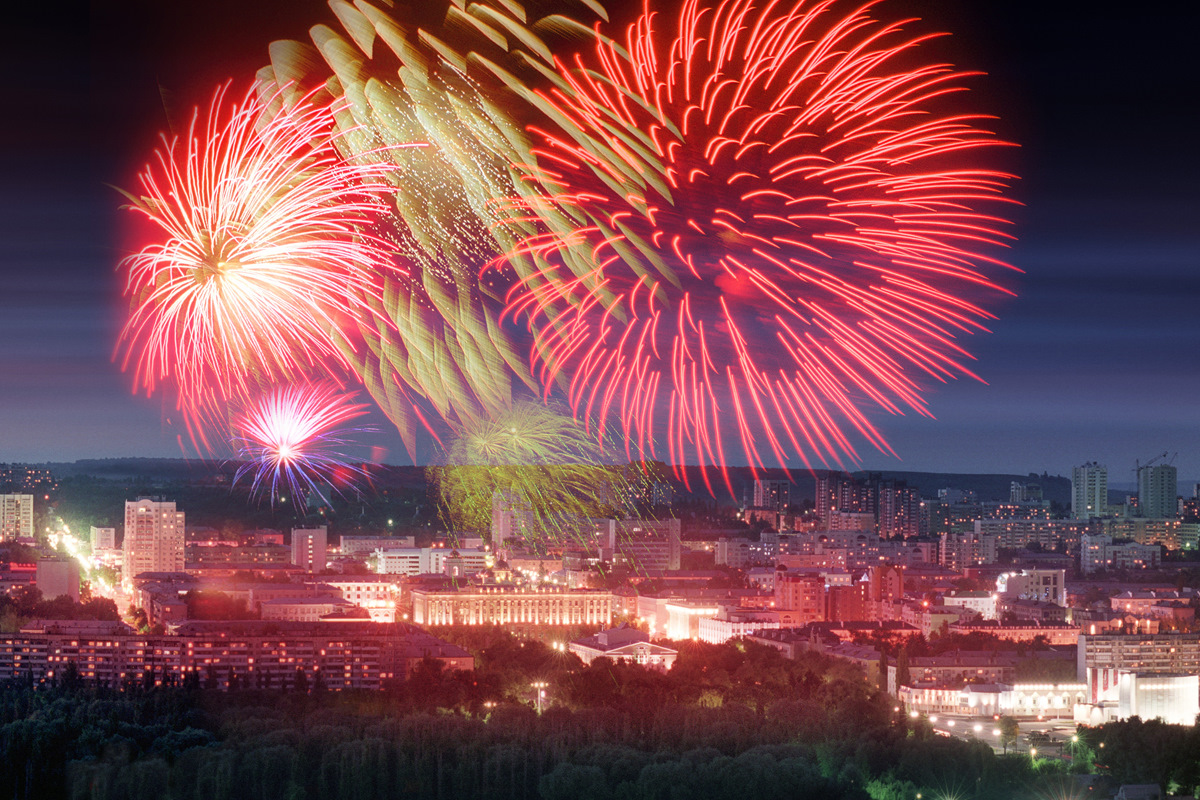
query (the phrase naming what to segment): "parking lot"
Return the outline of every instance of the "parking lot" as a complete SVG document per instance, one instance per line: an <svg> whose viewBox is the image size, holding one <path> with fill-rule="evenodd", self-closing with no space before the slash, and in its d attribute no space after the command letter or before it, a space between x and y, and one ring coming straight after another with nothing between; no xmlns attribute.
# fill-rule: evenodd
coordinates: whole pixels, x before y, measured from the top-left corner
<svg viewBox="0 0 1200 800"><path fill-rule="evenodd" d="M1038 758L1070 758L1072 739L1076 731L1075 722L1066 718L1048 718L1044 719L1019 719L1020 733L1018 739L1007 746L1008 752L1026 752ZM934 714L929 716L930 723L938 734L968 740L977 739L991 746L996 753L1005 752L998 720L992 717L971 717L956 715Z"/></svg>

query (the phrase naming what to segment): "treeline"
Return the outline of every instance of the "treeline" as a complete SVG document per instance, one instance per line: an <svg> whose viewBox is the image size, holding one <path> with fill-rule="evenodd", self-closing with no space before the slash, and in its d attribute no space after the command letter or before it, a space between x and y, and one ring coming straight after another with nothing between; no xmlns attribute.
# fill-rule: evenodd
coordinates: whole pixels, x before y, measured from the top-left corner
<svg viewBox="0 0 1200 800"><path fill-rule="evenodd" d="M924 720L911 721L849 665L813 655L791 662L772 649L739 642L721 646L687 643L670 674L599 659L586 666L560 649L481 630L474 641L478 670L448 674L428 660L410 678L383 691L329 692L321 683L294 681L287 692L244 688L218 692L199 674L180 685L133 684L124 692L88 686L68 667L56 686L17 682L0 690L0 796L17 799L66 797L93 800L180 800L429 798L624 800L683 798L900 800L953 795L982 800L1043 797L1055 781L1068 782L1065 761L996 756L987 744L937 736ZM1196 729L1132 722L1088 731L1078 747L1097 754L1122 781L1169 781L1188 792L1200 767L1200 735ZM548 707L540 716L533 708L534 684L545 685Z"/></svg>
<svg viewBox="0 0 1200 800"><path fill-rule="evenodd" d="M721 707L674 706L639 715L599 707L576 710L553 706L540 716L527 706L503 704L479 714L415 712L383 693L291 694L246 691L231 693L162 687L144 692L7 690L0 708L0 795L16 798L52 798L191 800L306 798L326 800L382 798L477 798L515 800L571 798L745 798L750 791L756 798L911 799L919 787L980 786L980 799L1019 797L1036 776L1024 759L997 760L988 747L906 730L900 722L884 724L809 702L778 700L760 713L738 704Z"/></svg>

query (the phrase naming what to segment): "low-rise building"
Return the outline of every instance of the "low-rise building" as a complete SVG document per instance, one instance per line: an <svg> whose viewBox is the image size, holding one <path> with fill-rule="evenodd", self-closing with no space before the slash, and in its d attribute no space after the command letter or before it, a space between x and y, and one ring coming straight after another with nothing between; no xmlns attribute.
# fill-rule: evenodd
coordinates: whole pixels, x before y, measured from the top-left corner
<svg viewBox="0 0 1200 800"><path fill-rule="evenodd" d="M375 575L342 575L340 576L325 576L320 583L338 591L343 599L354 606L364 609L368 612L373 622L396 622L396 610L399 604L401 592L399 582L387 576Z"/></svg>
<svg viewBox="0 0 1200 800"><path fill-rule="evenodd" d="M949 633L966 635L981 633L992 635L1005 640L1017 642L1031 642L1040 637L1051 645L1067 645L1074 644L1080 632L1079 626L1070 624L1004 623L998 620L978 620L969 622L959 622L950 624L947 629Z"/></svg>
<svg viewBox="0 0 1200 800"><path fill-rule="evenodd" d="M397 537L344 535L340 537L339 551L342 556L368 556L377 550L406 549L411 549L415 547L415 537L411 536Z"/></svg>
<svg viewBox="0 0 1200 800"><path fill-rule="evenodd" d="M492 554L482 549L465 549L461 550L438 547L378 549L373 553L376 572L383 575L394 575L411 576L429 574L441 574L453 570L457 577L469 578L488 569L492 562Z"/></svg>
<svg viewBox="0 0 1200 800"><path fill-rule="evenodd" d="M1047 601L1023 599L1006 596L999 601L998 610L1001 617L1014 619L1020 621L1043 624L1052 623L1053 624L1073 622L1072 610Z"/></svg>
<svg viewBox="0 0 1200 800"><path fill-rule="evenodd" d="M272 599L261 604L261 619L266 620L278 620L294 622L320 622L323 617L338 614L344 614L354 608L354 604L345 600L339 595L326 594L316 596Z"/></svg>
<svg viewBox="0 0 1200 800"><path fill-rule="evenodd" d="M61 596L65 596L77 602L80 596L80 575L79 562L70 557L56 557L38 559L36 573L36 584L44 599L51 600Z"/></svg>
<svg viewBox="0 0 1200 800"><path fill-rule="evenodd" d="M956 591L946 592L943 596L942 604L946 606L961 607L985 619L994 619L998 617L997 610L998 594L991 591L960 590Z"/></svg>
<svg viewBox="0 0 1200 800"><path fill-rule="evenodd" d="M469 586L461 589L444 590L412 589L413 621L420 625L481 625L485 624L551 626L582 625L607 625L613 621L613 593L607 590L568 590L525 587Z"/></svg>
<svg viewBox="0 0 1200 800"><path fill-rule="evenodd" d="M381 688L388 681L406 679L425 658L437 660L448 670L474 669L472 655L413 626L355 622L313 624L272 621L188 622L180 625L174 635L151 636L137 633L122 623L43 620L31 622L15 634L0 634L0 681L28 676L36 682L53 680L73 661L83 681L113 688L133 683L157 685L181 681L190 673L197 673L224 688L232 683L267 688L291 685L300 669L311 682L319 672L327 688Z"/></svg>
<svg viewBox="0 0 1200 800"><path fill-rule="evenodd" d="M952 624L963 618L973 617L973 613L962 607L942 605L931 605L927 603L910 602L904 604L902 610L901 621L915 627L927 638L942 631Z"/></svg>
<svg viewBox="0 0 1200 800"><path fill-rule="evenodd" d="M771 611L744 609L724 609L715 617L698 619L698 637L700 641L716 644L720 644L735 638L752 635L760 631L780 628L779 614Z"/></svg>
<svg viewBox="0 0 1200 800"><path fill-rule="evenodd" d="M1009 595L1016 598L1045 601L1062 606L1066 606L1065 569L1037 569L1003 572L997 579L997 593L1002 597Z"/></svg>
<svg viewBox="0 0 1200 800"><path fill-rule="evenodd" d="M1135 570L1159 568L1161 562L1162 545L1150 544L1133 541L1117 541L1110 535L1104 534L1084 535L1081 540L1080 563L1081 571L1086 575L1103 570L1114 569Z"/></svg>
<svg viewBox="0 0 1200 800"><path fill-rule="evenodd" d="M592 636L573 641L568 644L568 651L577 655L585 665L600 657L604 657L617 661L624 661L664 671L669 670L674 664L678 651L660 644L651 642L648 634L639 630L625 626L603 630Z"/></svg>
<svg viewBox="0 0 1200 800"><path fill-rule="evenodd" d="M1006 715L1021 718L1073 718L1077 705L1083 702L1086 695L1086 686L1081 683L1030 683L1024 684L976 683L954 686L931 683L898 687L898 697L906 708L919 713L976 716Z"/></svg>
<svg viewBox="0 0 1200 800"><path fill-rule="evenodd" d="M1165 590L1159 589L1144 589L1126 590L1110 598L1110 605L1113 610L1144 617L1156 616L1155 610L1165 604L1171 604L1178 603L1186 605L1196 600L1197 593L1191 588Z"/></svg>

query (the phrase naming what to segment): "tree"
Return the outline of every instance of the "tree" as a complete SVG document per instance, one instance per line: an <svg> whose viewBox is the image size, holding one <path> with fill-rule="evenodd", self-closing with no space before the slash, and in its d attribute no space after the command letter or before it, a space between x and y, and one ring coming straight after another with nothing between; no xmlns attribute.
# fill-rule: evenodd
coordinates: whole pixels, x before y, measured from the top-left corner
<svg viewBox="0 0 1200 800"><path fill-rule="evenodd" d="M888 690L888 675L889 667L887 651L881 648L880 652L879 669L878 683L880 691L886 693Z"/></svg>
<svg viewBox="0 0 1200 800"><path fill-rule="evenodd" d="M300 694L306 694L308 691L308 678L306 673L302 667L298 666L296 669L294 684L294 691Z"/></svg>
<svg viewBox="0 0 1200 800"><path fill-rule="evenodd" d="M998 723L1001 741L1006 755L1009 744L1015 743L1020 734L1019 722L1014 718L1010 716L1002 716Z"/></svg>
<svg viewBox="0 0 1200 800"><path fill-rule="evenodd" d="M898 655L896 667L896 681L897 693L900 687L909 685L911 679L909 665L909 656L907 646L902 646Z"/></svg>

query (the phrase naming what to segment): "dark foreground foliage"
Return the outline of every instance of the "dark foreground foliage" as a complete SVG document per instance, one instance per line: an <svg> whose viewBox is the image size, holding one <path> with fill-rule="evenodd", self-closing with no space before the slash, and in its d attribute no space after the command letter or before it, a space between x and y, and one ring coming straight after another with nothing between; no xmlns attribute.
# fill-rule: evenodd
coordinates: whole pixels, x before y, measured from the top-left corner
<svg viewBox="0 0 1200 800"><path fill-rule="evenodd" d="M773 654L755 647L698 647L682 655L677 677L599 661L590 666L549 663L561 684L552 695L553 705L539 716L521 697L523 673L492 649L495 669L446 676L431 668L387 692L369 692L206 690L196 680L182 686L112 690L65 683L51 688L17 684L0 690L0 797L182 800L431 798L617 800L689 798L911 800L915 797L1035 798L1068 784L1063 762L1033 761L1026 755L996 757L987 745L935 736L927 725L914 725L842 665L817 659L780 665ZM1105 740L1105 756L1125 780L1157 779L1158 772L1182 786L1200 765L1196 730L1138 722L1088 732L1091 747ZM1149 745L1153 759L1138 754Z"/></svg>

